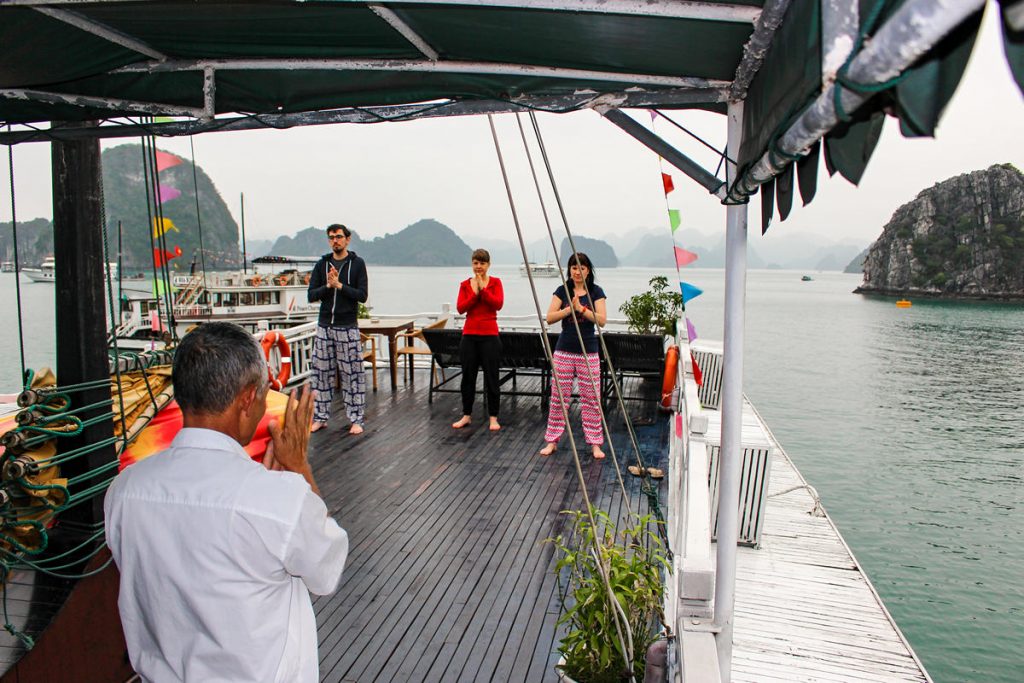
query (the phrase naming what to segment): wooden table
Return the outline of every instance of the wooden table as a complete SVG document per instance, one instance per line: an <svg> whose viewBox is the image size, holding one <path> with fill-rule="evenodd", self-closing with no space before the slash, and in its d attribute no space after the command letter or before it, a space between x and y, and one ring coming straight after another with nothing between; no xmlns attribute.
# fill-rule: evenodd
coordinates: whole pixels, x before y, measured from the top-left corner
<svg viewBox="0 0 1024 683"><path fill-rule="evenodd" d="M389 345L391 387L393 391L397 389L397 336L399 332L414 330L414 319L402 320L383 320L359 318L358 327L363 334L376 334L388 336Z"/></svg>

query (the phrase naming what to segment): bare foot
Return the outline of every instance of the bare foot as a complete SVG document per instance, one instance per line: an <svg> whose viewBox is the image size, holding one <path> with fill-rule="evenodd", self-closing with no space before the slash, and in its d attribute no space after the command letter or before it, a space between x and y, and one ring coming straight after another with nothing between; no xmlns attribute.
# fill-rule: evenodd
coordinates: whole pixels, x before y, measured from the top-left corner
<svg viewBox="0 0 1024 683"><path fill-rule="evenodd" d="M605 454L598 445L593 445L592 448L592 454L595 459L605 459Z"/></svg>
<svg viewBox="0 0 1024 683"><path fill-rule="evenodd" d="M364 428L360 425L356 424L352 424L349 430L349 435L358 435L364 433Z"/></svg>
<svg viewBox="0 0 1024 683"><path fill-rule="evenodd" d="M314 433L322 429L326 428L327 424L324 422L313 422L310 431Z"/></svg>
<svg viewBox="0 0 1024 683"><path fill-rule="evenodd" d="M539 451L539 455L545 457L549 456L554 453L557 448L557 442L549 442Z"/></svg>
<svg viewBox="0 0 1024 683"><path fill-rule="evenodd" d="M464 416L457 421L451 424L454 429L460 429L470 424L471 422L471 417L467 415L462 415Z"/></svg>
<svg viewBox="0 0 1024 683"><path fill-rule="evenodd" d="M489 431L498 431L502 428L496 417L490 418Z"/></svg>

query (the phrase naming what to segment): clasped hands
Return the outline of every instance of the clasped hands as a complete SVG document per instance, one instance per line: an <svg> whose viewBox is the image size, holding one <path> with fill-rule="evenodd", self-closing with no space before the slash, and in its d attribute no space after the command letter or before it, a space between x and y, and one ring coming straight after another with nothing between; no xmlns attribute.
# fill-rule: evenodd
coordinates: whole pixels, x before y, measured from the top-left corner
<svg viewBox="0 0 1024 683"><path fill-rule="evenodd" d="M339 280L339 274L337 270L334 266L330 266L328 271L327 278L327 287L340 289L343 285Z"/></svg>

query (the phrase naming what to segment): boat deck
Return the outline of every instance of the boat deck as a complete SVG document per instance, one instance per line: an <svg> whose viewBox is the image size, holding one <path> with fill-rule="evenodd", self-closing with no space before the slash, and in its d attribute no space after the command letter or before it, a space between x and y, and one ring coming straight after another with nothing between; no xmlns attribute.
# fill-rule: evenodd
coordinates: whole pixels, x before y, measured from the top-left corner
<svg viewBox="0 0 1024 683"><path fill-rule="evenodd" d="M739 683L816 681L829 682L884 681L931 681L828 516L820 509L805 481L748 401L744 400L743 441L766 441L773 448L764 534L760 548L738 548L732 681ZM720 433L720 413L710 413L709 434Z"/></svg>
<svg viewBox="0 0 1024 683"><path fill-rule="evenodd" d="M366 433L351 438L339 403L328 428L312 436L311 462L328 507L350 535L350 557L337 593L314 601L319 633L322 681L554 681L560 607L553 546L541 542L563 530L562 509L579 509L582 498L565 437L557 454L545 459L535 454L543 442L544 418L538 397L502 397L500 433L489 433L479 405L474 425L458 432L449 426L461 413L459 396L445 393L428 405L426 373L418 375L414 389L405 384L392 394L385 386L367 396ZM651 402L628 401L640 443L649 464L665 467L668 427ZM626 511L610 453L604 461L583 458L587 487L596 504L618 519ZM634 458L619 410L608 412L615 446L623 471ZM638 479L624 475L631 510L649 511ZM656 395L661 387L627 379L626 393ZM570 417L581 449L586 453L576 404Z"/></svg>

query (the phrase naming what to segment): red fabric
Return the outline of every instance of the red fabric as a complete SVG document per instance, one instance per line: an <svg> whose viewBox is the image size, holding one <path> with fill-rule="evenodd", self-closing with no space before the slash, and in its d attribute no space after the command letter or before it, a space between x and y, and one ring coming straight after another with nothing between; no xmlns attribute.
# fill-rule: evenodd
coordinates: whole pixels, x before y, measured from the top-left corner
<svg viewBox="0 0 1024 683"><path fill-rule="evenodd" d="M703 384L702 372L692 351L691 352L691 359L694 378L695 382L698 386L702 386Z"/></svg>
<svg viewBox="0 0 1024 683"><path fill-rule="evenodd" d="M467 315L463 329L463 334L484 335L498 335L497 312L502 308L504 299L502 283L497 277L490 277L487 286L478 294L474 293L469 278L461 283L457 301L457 311Z"/></svg>
<svg viewBox="0 0 1024 683"><path fill-rule="evenodd" d="M664 192L667 195L674 190L674 185L672 177L668 174L662 173L662 177Z"/></svg>

